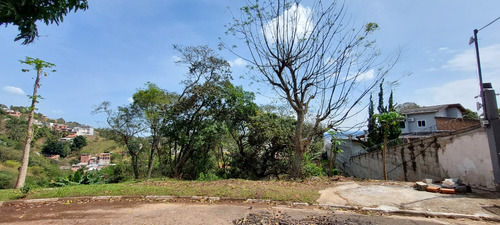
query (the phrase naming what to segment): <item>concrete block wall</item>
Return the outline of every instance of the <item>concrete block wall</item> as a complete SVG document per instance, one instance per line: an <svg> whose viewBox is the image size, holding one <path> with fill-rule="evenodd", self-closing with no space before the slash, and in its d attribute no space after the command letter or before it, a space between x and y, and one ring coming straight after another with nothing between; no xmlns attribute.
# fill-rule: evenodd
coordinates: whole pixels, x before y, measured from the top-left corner
<svg viewBox="0 0 500 225"><path fill-rule="evenodd" d="M419 140L389 148L387 151L387 165L388 177L390 180L413 181L417 181L427 178L437 180L441 180L452 177L462 179L466 184L491 189L495 188L492 165L489 154L489 148L486 133L483 128L478 127L474 127L463 130ZM382 150L372 152L363 154L356 156L350 158L350 165L353 176L360 178L383 179L382 166Z"/></svg>

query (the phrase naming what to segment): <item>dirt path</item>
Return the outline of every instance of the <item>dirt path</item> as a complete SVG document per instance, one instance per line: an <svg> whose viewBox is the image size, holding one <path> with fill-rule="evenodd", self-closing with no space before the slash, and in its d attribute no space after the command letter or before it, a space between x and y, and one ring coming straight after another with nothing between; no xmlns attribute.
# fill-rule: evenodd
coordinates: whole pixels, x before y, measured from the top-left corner
<svg viewBox="0 0 500 225"><path fill-rule="evenodd" d="M122 199L113 201L107 200L94 200L62 201L43 203L27 203L5 204L0 208L0 223L11 224L32 224L41 225L48 224L52 225L57 224L232 224L236 222L240 224L266 224L277 222L281 224L388 224L400 225L409 224L488 224L478 221L431 219L416 217L406 217L371 215L362 215L351 212L346 212L323 210L312 207L308 207L300 209L283 206L273 206L261 203L222 202L217 204L186 201L151 201Z"/></svg>

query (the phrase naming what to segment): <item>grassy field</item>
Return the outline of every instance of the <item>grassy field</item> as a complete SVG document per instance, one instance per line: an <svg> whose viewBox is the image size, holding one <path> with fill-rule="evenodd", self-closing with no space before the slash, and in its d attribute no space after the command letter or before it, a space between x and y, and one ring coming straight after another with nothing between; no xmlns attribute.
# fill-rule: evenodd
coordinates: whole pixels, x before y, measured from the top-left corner
<svg viewBox="0 0 500 225"><path fill-rule="evenodd" d="M93 135L95 136L87 136L87 146L83 147L79 152L79 154L84 153L89 153L93 155L94 156L100 153L107 152L120 152L126 150L121 147L114 141L105 139L105 138L100 137L97 135Z"/></svg>
<svg viewBox="0 0 500 225"><path fill-rule="evenodd" d="M319 197L319 190L326 188L331 185L326 180L298 182L278 181L259 181L237 180L223 180L206 182L196 181L162 180L155 181L130 182L115 184L89 185L68 186L70 187L36 189L31 190L24 199L55 198L64 197L91 196L135 196L158 195L183 196L200 196L223 197L242 199L261 199L281 201L303 202L314 203ZM0 201L14 200L23 198L21 191L10 189L5 190L0 190Z"/></svg>

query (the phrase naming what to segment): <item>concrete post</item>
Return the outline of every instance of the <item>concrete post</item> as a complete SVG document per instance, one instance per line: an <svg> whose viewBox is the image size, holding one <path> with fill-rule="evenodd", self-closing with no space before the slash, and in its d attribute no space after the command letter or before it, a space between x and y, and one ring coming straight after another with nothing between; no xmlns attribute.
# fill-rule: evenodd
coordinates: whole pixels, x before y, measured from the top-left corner
<svg viewBox="0 0 500 225"><path fill-rule="evenodd" d="M487 135L489 144L494 176L497 191L500 191L500 122L497 103L496 95L491 83L483 83L483 88L484 102L486 105L485 109L488 110L485 114L485 117L483 121Z"/></svg>

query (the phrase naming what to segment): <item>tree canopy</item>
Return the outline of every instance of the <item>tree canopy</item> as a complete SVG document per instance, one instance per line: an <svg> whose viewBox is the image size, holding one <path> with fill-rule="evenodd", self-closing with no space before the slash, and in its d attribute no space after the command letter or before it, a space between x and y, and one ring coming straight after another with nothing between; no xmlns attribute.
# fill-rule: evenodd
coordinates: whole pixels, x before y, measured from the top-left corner
<svg viewBox="0 0 500 225"><path fill-rule="evenodd" d="M68 12L88 9L88 0L0 0L0 25L4 25L12 24L18 27L19 33L14 40L16 41L23 40L22 44L26 45L34 42L35 38L39 37L39 34L36 22L40 21L45 23L47 25L54 23L58 25L63 21Z"/></svg>

